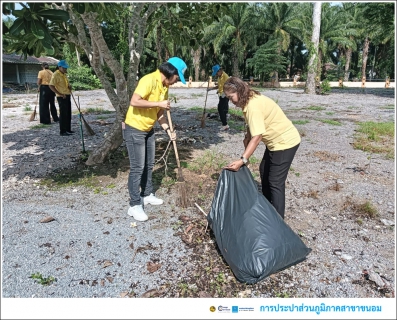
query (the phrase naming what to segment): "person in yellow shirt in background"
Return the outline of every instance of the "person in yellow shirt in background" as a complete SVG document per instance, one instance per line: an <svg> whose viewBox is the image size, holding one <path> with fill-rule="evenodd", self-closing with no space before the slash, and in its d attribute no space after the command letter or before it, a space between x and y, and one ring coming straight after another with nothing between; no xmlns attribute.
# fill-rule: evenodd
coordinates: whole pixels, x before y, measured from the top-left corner
<svg viewBox="0 0 397 320"><path fill-rule="evenodd" d="M246 123L248 126L247 133L243 142L245 149L240 159L233 162L224 168L233 171L238 171L242 165L246 164L251 156L254 152L261 141L267 146L260 167L260 172L263 194L284 220L285 206L285 183L290 167L301 141L300 134L294 125L287 117L279 106L271 99L252 89L243 81L236 77L231 77L226 82L224 86L224 91L227 98L234 104L242 109Z"/></svg>
<svg viewBox="0 0 397 320"><path fill-rule="evenodd" d="M59 120L60 126L60 136L68 136L74 133L71 129L71 119L72 115L71 110L71 86L69 83L67 76L67 70L69 67L65 60L60 60L58 63L58 70L55 71L50 81L50 89L56 94L58 103L59 104L60 114Z"/></svg>
<svg viewBox="0 0 397 320"><path fill-rule="evenodd" d="M213 66L212 71L213 71L212 76L213 77L216 75L218 78L218 84L214 87L206 89L209 91L217 89L217 92L219 96L218 111L222 125L221 130L228 130L229 128L227 121L228 112L229 108L229 104L228 106L229 100L225 97L224 90L224 85L226 81L229 77L223 70L222 67L217 64L217 65Z"/></svg>
<svg viewBox="0 0 397 320"><path fill-rule="evenodd" d="M123 135L126 142L130 164L130 171L128 181L128 187L130 198L130 206L127 213L138 221L145 221L149 218L144 211L144 206L148 204L155 205L159 205L163 204L163 200L156 197L153 193L152 175L155 159L155 144L154 127L156 120L167 133L171 140L176 140L176 133L171 131L166 118L164 114L166 110L170 110L170 102L168 99L168 94L169 86L180 80L185 85L184 73L187 67L184 61L177 57L172 57L166 62L160 65L157 70L141 78L136 88L130 101L130 105L126 115Z"/></svg>
<svg viewBox="0 0 397 320"><path fill-rule="evenodd" d="M54 92L50 89L49 85L53 72L49 70L49 66L47 62L42 62L42 69L44 70L39 71L37 79L38 91L40 96L39 101L39 109L40 123L45 124L51 124L50 113L54 122L58 122L59 119L55 105L55 96Z"/></svg>

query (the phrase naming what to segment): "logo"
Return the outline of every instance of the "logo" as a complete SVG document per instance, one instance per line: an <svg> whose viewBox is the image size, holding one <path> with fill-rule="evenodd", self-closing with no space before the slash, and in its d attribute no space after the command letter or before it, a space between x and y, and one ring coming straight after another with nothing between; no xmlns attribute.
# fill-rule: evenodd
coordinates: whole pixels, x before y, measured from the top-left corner
<svg viewBox="0 0 397 320"><path fill-rule="evenodd" d="M218 306L218 312L223 313L230 313L230 311L231 311L229 307L222 306Z"/></svg>
<svg viewBox="0 0 397 320"><path fill-rule="evenodd" d="M211 312L215 312L216 309L215 306L212 306L209 308Z"/></svg>
<svg viewBox="0 0 397 320"><path fill-rule="evenodd" d="M238 306L232 306L232 313L238 313Z"/></svg>
<svg viewBox="0 0 397 320"><path fill-rule="evenodd" d="M254 311L254 308L252 307L239 307L239 311L242 312L248 312L246 311L250 312Z"/></svg>

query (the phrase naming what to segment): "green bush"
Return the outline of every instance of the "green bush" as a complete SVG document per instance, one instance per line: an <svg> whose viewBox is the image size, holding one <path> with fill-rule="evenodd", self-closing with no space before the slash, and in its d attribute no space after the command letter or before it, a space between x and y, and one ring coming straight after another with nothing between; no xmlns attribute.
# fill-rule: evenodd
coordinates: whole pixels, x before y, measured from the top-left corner
<svg viewBox="0 0 397 320"><path fill-rule="evenodd" d="M321 94L326 94L331 91L331 89L330 82L326 79L322 81L321 86Z"/></svg>
<svg viewBox="0 0 397 320"><path fill-rule="evenodd" d="M101 82L92 72L90 67L84 65L79 67L73 67L71 66L68 70L68 78L73 90L87 90L98 89L102 88Z"/></svg>

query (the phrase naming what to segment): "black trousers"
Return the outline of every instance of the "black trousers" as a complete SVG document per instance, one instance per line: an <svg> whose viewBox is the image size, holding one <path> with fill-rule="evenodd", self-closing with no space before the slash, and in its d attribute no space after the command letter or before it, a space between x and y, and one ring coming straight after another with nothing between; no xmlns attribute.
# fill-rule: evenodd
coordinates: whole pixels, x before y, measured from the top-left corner
<svg viewBox="0 0 397 320"><path fill-rule="evenodd" d="M285 182L292 162L300 144L299 144L294 147L289 149L277 151L270 151L266 149L260 165L260 173L262 185L262 193L273 206L284 220L285 206Z"/></svg>
<svg viewBox="0 0 397 320"><path fill-rule="evenodd" d="M57 97L58 105L59 103L60 115L59 119L60 129L60 133L62 134L66 132L70 132L71 130L71 96L67 94L65 99L61 97Z"/></svg>
<svg viewBox="0 0 397 320"><path fill-rule="evenodd" d="M219 97L218 110L219 115L223 126L226 126L227 124L227 115L229 107L228 102L229 104L229 99L225 97Z"/></svg>
<svg viewBox="0 0 397 320"><path fill-rule="evenodd" d="M40 89L39 108L40 123L45 124L50 124L51 122L50 115L50 111L53 121L59 121L57 110L55 104L55 93L50 89L48 85L40 85Z"/></svg>

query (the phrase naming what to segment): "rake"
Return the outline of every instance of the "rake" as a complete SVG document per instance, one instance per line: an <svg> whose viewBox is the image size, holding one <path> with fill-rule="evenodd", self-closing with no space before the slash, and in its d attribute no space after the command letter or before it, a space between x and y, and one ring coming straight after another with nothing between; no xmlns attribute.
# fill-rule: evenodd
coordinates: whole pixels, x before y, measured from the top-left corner
<svg viewBox="0 0 397 320"><path fill-rule="evenodd" d="M178 201L179 205L183 208L187 208L187 201L186 184L184 178L183 179L182 169L180 165L179 157L175 140L172 140L173 144L178 170L177 181L176 183L178 191ZM174 132L171 117L170 111L168 109L167 112L167 116L171 132Z"/></svg>
<svg viewBox="0 0 397 320"><path fill-rule="evenodd" d="M80 109L80 105L76 103L76 101L73 95L73 93L71 93L73 99L75 103L77 108L78 108L80 118L83 120L84 126L90 136L96 135L95 134L95 133L83 116Z"/></svg>
<svg viewBox="0 0 397 320"><path fill-rule="evenodd" d="M37 93L36 103L35 106L34 110L30 116L29 120L30 122L35 120L37 114L36 110L38 102L38 97L39 93Z"/></svg>
<svg viewBox="0 0 397 320"><path fill-rule="evenodd" d="M205 126L205 120L206 106L208 94L209 84L210 83L208 79L207 91L206 94L205 103L203 111L203 113L201 121L201 128L204 128Z"/></svg>

